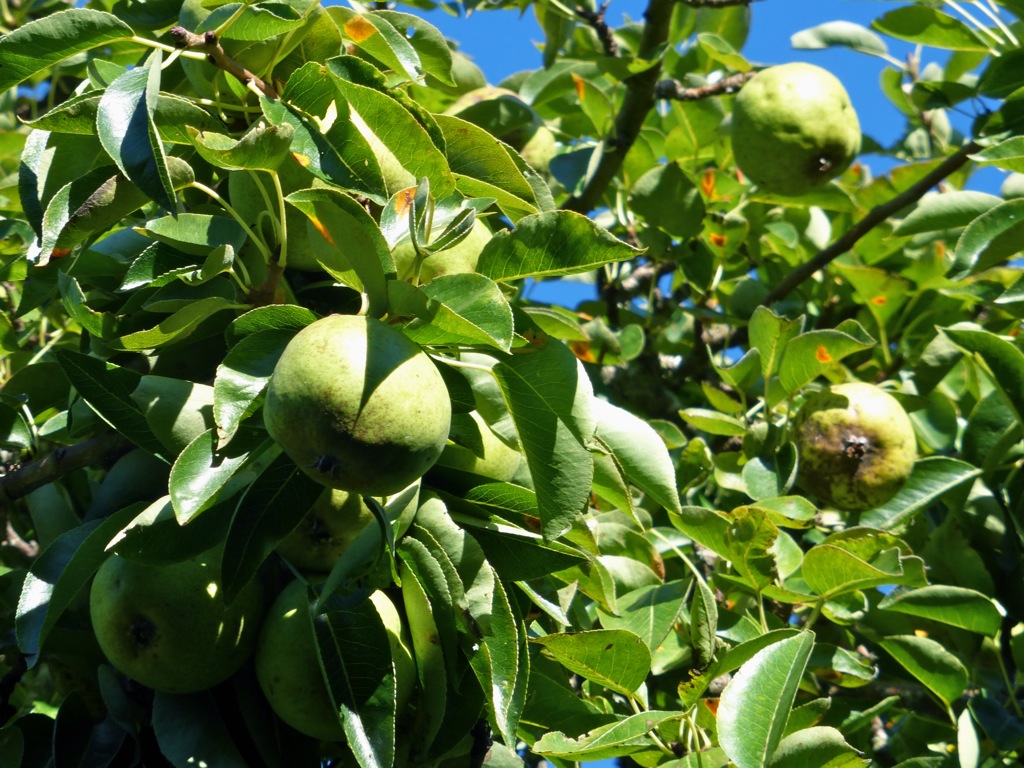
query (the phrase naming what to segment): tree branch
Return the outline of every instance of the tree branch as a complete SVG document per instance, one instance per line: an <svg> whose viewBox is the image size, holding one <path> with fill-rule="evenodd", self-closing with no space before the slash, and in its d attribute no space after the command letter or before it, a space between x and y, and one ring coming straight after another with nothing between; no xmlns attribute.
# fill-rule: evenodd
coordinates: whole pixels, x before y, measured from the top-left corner
<svg viewBox="0 0 1024 768"><path fill-rule="evenodd" d="M201 34L196 34L180 26L174 26L168 32L174 41L175 47L197 50L206 54L208 62L238 79L245 86L253 85L270 99L278 99L279 95L272 86L244 67L226 53L215 35L211 30Z"/></svg>
<svg viewBox="0 0 1024 768"><path fill-rule="evenodd" d="M737 92L742 86L757 73L750 71L729 76L715 82L701 86L687 88L676 80L667 80L659 82L655 89L655 98L664 99L679 101L694 101Z"/></svg>
<svg viewBox="0 0 1024 768"><path fill-rule="evenodd" d="M962 147L914 185L886 202L875 207L858 222L835 241L785 277L765 298L761 303L767 306L784 298L803 282L851 248L872 229L909 205L919 200L926 192L967 163L970 155L980 150L981 146L972 141Z"/></svg>
<svg viewBox="0 0 1024 768"><path fill-rule="evenodd" d="M605 17L610 0L604 3L596 12L587 10L581 6L575 7L575 13L592 27L601 43L605 54L611 57L618 57L620 53L618 44L614 38L612 30L606 22Z"/></svg>
<svg viewBox="0 0 1024 768"><path fill-rule="evenodd" d="M602 143L602 155L597 167L584 189L578 195L571 198L563 205L564 209L586 214L595 207L620 169L629 150L634 143L649 112L656 105L655 87L662 71L660 59L648 69L625 80L626 91L622 106L617 116L611 133ZM650 0L644 15L645 21L637 59L653 59L659 54L659 50L667 41L669 24L675 0Z"/></svg>
<svg viewBox="0 0 1024 768"><path fill-rule="evenodd" d="M117 432L109 432L70 447L59 447L52 453L15 471L0 477L0 505L4 505L74 471L125 454L133 444Z"/></svg>

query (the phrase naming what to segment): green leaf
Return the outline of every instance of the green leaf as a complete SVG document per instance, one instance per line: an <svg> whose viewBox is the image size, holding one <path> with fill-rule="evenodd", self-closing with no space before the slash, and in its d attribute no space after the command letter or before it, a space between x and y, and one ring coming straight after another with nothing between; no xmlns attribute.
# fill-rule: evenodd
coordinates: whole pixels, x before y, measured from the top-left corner
<svg viewBox="0 0 1024 768"><path fill-rule="evenodd" d="M132 37L135 33L129 26L112 14L84 8L75 8L51 14L23 25L0 39L0 92L4 92L36 74L44 71L72 56L90 49Z"/></svg>
<svg viewBox="0 0 1024 768"><path fill-rule="evenodd" d="M700 233L705 212L705 205L699 190L676 161L662 165L658 165L645 173L635 182L631 191L632 208L652 225L679 239L689 239Z"/></svg>
<svg viewBox="0 0 1024 768"><path fill-rule="evenodd" d="M967 227L959 239L955 248L955 259L949 277L956 281L998 265L1020 251L1024 227L1022 220L1024 213L1024 200L1017 199L1005 202L990 209L973 220Z"/></svg>
<svg viewBox="0 0 1024 768"><path fill-rule="evenodd" d="M154 117L159 93L161 56L157 50L147 66L132 69L119 76L106 88L98 106L97 119L97 134L103 147L128 179L164 209L175 210L175 191L164 150L156 128Z"/></svg>
<svg viewBox="0 0 1024 768"><path fill-rule="evenodd" d="M846 593L875 586L898 585L922 586L927 584L923 560L910 554L909 546L893 535L869 528L850 528L827 537L823 542L812 547L805 553L801 573L805 582L816 594L830 598Z"/></svg>
<svg viewBox="0 0 1024 768"><path fill-rule="evenodd" d="M890 11L872 22L872 28L898 39L947 50L986 51L990 48L978 34L963 22L934 8L921 5L913 5Z"/></svg>
<svg viewBox="0 0 1024 768"><path fill-rule="evenodd" d="M984 164L990 164L1002 169L1015 172L1024 172L1024 137L1016 136L988 147L971 156L972 160ZM1001 198L995 198L996 201L1001 202Z"/></svg>
<svg viewBox="0 0 1024 768"><path fill-rule="evenodd" d="M60 617L87 584L106 556L106 548L119 530L134 517L138 510L136 506L129 506L105 518L86 522L64 533L45 549L33 563L25 578L19 598L15 620L15 629L19 648L26 658L30 667L34 666L49 634Z"/></svg>
<svg viewBox="0 0 1024 768"><path fill-rule="evenodd" d="M447 676L443 650L436 640L440 635L430 600L415 570L411 569L403 559L400 573L403 602L419 680L419 706L423 706L423 717L419 721L415 737L422 745L414 745L426 751L442 726L448 693Z"/></svg>
<svg viewBox="0 0 1024 768"><path fill-rule="evenodd" d="M149 220L138 231L161 242L172 246L189 255L205 257L214 249L225 244L231 245L236 253L240 250L248 237L240 224L233 218L226 216L197 213L181 213L174 216L165 216Z"/></svg>
<svg viewBox="0 0 1024 768"><path fill-rule="evenodd" d="M152 724L155 737L163 756L176 768L185 768L196 765L215 765L227 768L245 768L247 763L235 744L212 694L208 690L191 694L176 694L156 693L153 702Z"/></svg>
<svg viewBox="0 0 1024 768"><path fill-rule="evenodd" d="M651 710L628 716L613 723L599 726L576 738L569 737L558 731L546 733L533 744L530 751L535 754L571 761L599 761L627 755L649 748L650 739L645 736L658 726L683 718L683 713L679 712Z"/></svg>
<svg viewBox="0 0 1024 768"><path fill-rule="evenodd" d="M681 509L675 477L674 465L663 440L648 423L625 410L600 399L594 399L593 406L597 422L596 437L609 449L629 480L654 501L672 512L678 513Z"/></svg>
<svg viewBox="0 0 1024 768"><path fill-rule="evenodd" d="M223 129L223 124L203 109L188 99L168 93L162 93L158 95L157 104L153 117L161 139L167 143L191 145L190 129L202 131L217 131ZM96 131L96 120L103 92L89 91L68 99L34 120L26 120L26 124L38 130L93 136Z"/></svg>
<svg viewBox="0 0 1024 768"><path fill-rule="evenodd" d="M696 587L690 607L690 642L696 653L698 669L703 670L710 666L716 654L717 646L718 607L714 594L702 578L695 578Z"/></svg>
<svg viewBox="0 0 1024 768"><path fill-rule="evenodd" d="M373 218L351 197L333 189L310 189L289 194L286 200L305 214L329 243L335 247L343 249L361 283L361 289L367 293L369 306L368 311L371 316L378 317L384 314L388 305L386 274L394 275L395 269L387 243Z"/></svg>
<svg viewBox="0 0 1024 768"><path fill-rule="evenodd" d="M254 411L266 387L275 365L288 342L295 335L292 329L268 329L250 334L239 341L228 353L217 369L214 381L214 416L217 426L218 444L222 446L227 444L235 433L241 421Z"/></svg>
<svg viewBox="0 0 1024 768"><path fill-rule="evenodd" d="M912 518L926 509L947 493L971 482L981 474L981 470L968 463L948 457L935 456L917 460L910 478L891 500L880 506L862 513L860 519L861 524L890 529L896 529L907 524Z"/></svg>
<svg viewBox="0 0 1024 768"><path fill-rule="evenodd" d="M875 342L856 321L845 321L836 329L816 330L805 333L790 339L785 348L779 372L780 383L789 394L796 392L847 356L874 346Z"/></svg>
<svg viewBox="0 0 1024 768"><path fill-rule="evenodd" d="M312 618L322 667L332 702L340 714L349 747L362 768L389 768L393 763L395 751L395 722L396 694L394 665L390 653L380 651L390 647L385 627L372 602L365 597L365 592L345 599L335 594L326 601L325 612ZM368 648L377 650L368 654Z"/></svg>
<svg viewBox="0 0 1024 768"><path fill-rule="evenodd" d="M227 534L221 566L222 584L227 602L232 601L256 574L259 568L281 540L295 528L324 491L324 487L311 478L282 453L253 481L239 500Z"/></svg>
<svg viewBox="0 0 1024 768"><path fill-rule="evenodd" d="M387 20L401 33L406 30L411 30L411 37L406 37L419 57L420 63L424 71L447 85L455 85L452 74L453 60L452 53L444 36L437 28L418 16L393 10L377 10L371 14Z"/></svg>
<svg viewBox="0 0 1024 768"><path fill-rule="evenodd" d="M766 307L758 306L751 317L749 325L749 338L751 347L759 353L762 374L766 382L776 372L789 342L801 332L803 325L803 319L789 320L779 316Z"/></svg>
<svg viewBox="0 0 1024 768"><path fill-rule="evenodd" d="M625 695L631 695L641 686L650 671L651 653L642 639L630 631L618 629L601 629L565 634L559 633L531 638L531 642L542 646L563 666L591 681Z"/></svg>
<svg viewBox="0 0 1024 768"><path fill-rule="evenodd" d="M1003 614L991 598L974 590L948 585L932 585L913 589L897 589L891 592L878 604L878 608L937 621L994 638L1001 628Z"/></svg>
<svg viewBox="0 0 1024 768"><path fill-rule="evenodd" d="M722 693L717 714L718 737L721 745L737 768L765 768L779 745L805 668L814 644L814 635L809 632L801 632L795 636L777 642L759 651L737 671Z"/></svg>
<svg viewBox="0 0 1024 768"><path fill-rule="evenodd" d="M378 13L360 13L352 9L339 6L332 6L326 10L334 20L346 39L394 72L403 74L409 81L419 81L424 72L419 57L411 42L384 16Z"/></svg>
<svg viewBox="0 0 1024 768"><path fill-rule="evenodd" d="M791 46L796 49L821 49L839 46L866 53L884 56L888 51L884 41L880 37L861 25L846 21L832 21L796 33L790 37Z"/></svg>
<svg viewBox="0 0 1024 768"><path fill-rule="evenodd" d="M870 761L863 759L858 751L846 742L841 731L829 726L815 726L795 732L785 737L780 743L769 764L769 768L805 768L809 766L816 768L862 768L868 765Z"/></svg>
<svg viewBox="0 0 1024 768"><path fill-rule="evenodd" d="M747 427L741 420L727 414L705 408L687 408L679 412L679 417L688 424L702 432L706 432L710 435L720 435L724 437L741 437L747 433Z"/></svg>
<svg viewBox="0 0 1024 768"><path fill-rule="evenodd" d="M605 264L628 260L638 255L639 251L623 242L595 224L587 217L567 210L537 214L519 219L515 230L496 233L481 252L477 268L480 273L498 282L517 280L526 277L544 277L575 274L591 270Z"/></svg>
<svg viewBox="0 0 1024 768"><path fill-rule="evenodd" d="M561 343L545 337L539 345L510 356L495 366L493 372L504 396L534 481L544 536L552 539L564 532L585 509L593 477L593 460L584 443L594 432L589 412L592 396L590 380L570 351Z"/></svg>
<svg viewBox="0 0 1024 768"><path fill-rule="evenodd" d="M381 206L387 202L387 194L379 165L369 162L370 148L349 120L343 120L324 132L315 118L299 107L288 103L261 98L262 110L268 121L275 126L289 125L293 131L291 150L297 161L318 177L349 192L365 196ZM320 66L311 62L308 66L319 72ZM289 83L297 79L297 73L293 73Z"/></svg>
<svg viewBox="0 0 1024 768"><path fill-rule="evenodd" d="M213 296L198 300L175 312L157 325L151 328L122 336L117 342L121 349L137 351L156 349L189 336L202 322L222 311L247 308L247 306L221 297Z"/></svg>
<svg viewBox="0 0 1024 768"><path fill-rule="evenodd" d="M470 197L494 197L502 211L513 223L517 223L522 217L537 213L541 207L536 191L524 172L525 164L521 167L513 152L483 129L463 119L447 115L436 115L435 119L445 138L447 159L460 191Z"/></svg>
<svg viewBox="0 0 1024 768"><path fill-rule="evenodd" d="M289 154L294 131L290 124L284 123L279 126L268 125L258 121L241 138L235 139L220 133L198 130L190 126L185 127L199 155L214 166L231 170L276 170Z"/></svg>
<svg viewBox="0 0 1024 768"><path fill-rule="evenodd" d="M69 382L94 411L111 426L140 447L158 456L169 459L162 444L153 434L145 417L131 396L142 376L134 371L114 365L86 355L65 349L56 349L54 355Z"/></svg>
<svg viewBox="0 0 1024 768"><path fill-rule="evenodd" d="M392 154L399 165L413 177L414 184L423 178L429 179L432 194L439 198L446 197L455 191L455 180L442 151L431 134L411 112L390 93L365 84L371 77L363 68L368 68L375 75L380 76L370 65L353 56L342 56L327 61L327 71L339 93L348 103L351 118L371 145L378 144L383 152Z"/></svg>
<svg viewBox="0 0 1024 768"><path fill-rule="evenodd" d="M939 697L947 707L960 698L969 683L970 677L968 671L960 660L946 649L938 642L929 638L910 635L886 637L879 642L880 646L914 677Z"/></svg>
<svg viewBox="0 0 1024 768"><path fill-rule="evenodd" d="M954 343L978 362L996 388L1001 391L1016 412L1018 421L1024 424L1024 353L1011 342L986 330L965 328L943 328L942 332Z"/></svg>
<svg viewBox="0 0 1024 768"><path fill-rule="evenodd" d="M282 450L260 430L242 431L226 447L218 448L215 429L210 429L193 440L178 456L170 470L169 491L175 514L181 525L185 525L197 515L211 507L219 500L229 498L233 492L250 484L256 475L241 470L257 470L262 462L270 463Z"/></svg>
<svg viewBox="0 0 1024 768"><path fill-rule="evenodd" d="M405 334L423 346L438 346L458 344L474 345L487 344L506 352L510 351L513 339L513 317L511 307L498 285L489 279L474 273L440 275L419 288L397 281L392 281L388 284L390 309L393 314L412 314L416 318L404 328Z"/></svg>
<svg viewBox="0 0 1024 768"><path fill-rule="evenodd" d="M617 614L611 614L598 607L597 612L603 628L626 630L641 637L647 646L652 652L659 648L675 624L689 587L689 580L674 580L661 585L644 586L616 597Z"/></svg>
<svg viewBox="0 0 1024 768"><path fill-rule="evenodd" d="M24 415L21 411L9 406L5 403L0 402L0 446L6 449L21 450L31 449L34 441L32 432Z"/></svg>
<svg viewBox="0 0 1024 768"><path fill-rule="evenodd" d="M298 11L284 2L262 2L247 5L238 16L234 16L241 6L240 2L220 5L203 22L203 29L215 29L230 18L234 18L232 22L221 34L224 39L248 41L263 41L296 30L304 24L305 20Z"/></svg>
<svg viewBox="0 0 1024 768"><path fill-rule="evenodd" d="M953 190L942 194L934 193L925 195L908 215L895 227L894 235L906 236L928 232L962 228L968 225L976 218L1003 202L1001 198L985 193L967 190Z"/></svg>
<svg viewBox="0 0 1024 768"><path fill-rule="evenodd" d="M228 327L225 334L228 346L233 346L249 335L266 330L287 330L294 333L315 321L319 316L307 308L295 305L283 304L276 304L253 309L234 319Z"/></svg>
<svg viewBox="0 0 1024 768"><path fill-rule="evenodd" d="M759 590L775 582L779 575L774 553L774 547L779 531L765 511L754 507L739 507L730 517L730 522L724 533L724 542L734 566L748 584Z"/></svg>

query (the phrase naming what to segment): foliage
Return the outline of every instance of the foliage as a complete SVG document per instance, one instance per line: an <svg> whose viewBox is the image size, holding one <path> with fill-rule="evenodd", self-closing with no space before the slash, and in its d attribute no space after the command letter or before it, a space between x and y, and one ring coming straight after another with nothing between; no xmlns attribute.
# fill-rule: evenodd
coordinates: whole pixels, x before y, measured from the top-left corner
<svg viewBox="0 0 1024 768"><path fill-rule="evenodd" d="M736 173L727 130L734 94L758 69L742 53L751 24L786 5L780 0L650 0L642 20L610 29L602 8L553 1L445 4L451 10L534 11L544 28L543 67L508 78L501 91L450 114L457 98L486 85L484 74L419 13L386 5L158 0L0 0L0 252L3 287L0 437L2 448L0 763L7 765L415 766L573 764L609 758L680 768L891 765L976 767L1018 764L1024 745L1021 705L1024 356L1017 338L1024 300L1020 271L1024 4L1016 0L882 4L872 30L839 20L794 36L798 49L844 46L887 61L879 96L897 107L906 127L894 146L864 145L893 163L878 177L863 163L801 198L771 196ZM377 519L355 537L310 602L321 669L348 743L320 743L285 726L261 694L250 662L226 682L195 694L153 693L107 665L91 632L86 585L111 552L149 564L177 562L220 545L225 596L260 578L272 597L297 574L276 549L321 493L267 435L260 412L273 366L293 334L325 314L359 312L385 320L432 355L452 398L451 443L481 454L481 427L524 458L500 479L439 464L403 493L364 502ZM800 492L790 421L810 392L836 381L871 381L896 394L916 427L919 456L909 481L881 507L845 515ZM383 588L402 610L417 672L389 661L383 626L365 600ZM488 230L474 270L418 281L422 261L441 259L482 221ZM530 286L546 279L594 281L598 298L570 308L530 300ZM974 172L989 165L1007 172L1002 197L966 189ZM404 244L416 254L408 277L398 278L392 252ZM974 113L969 137L952 128L952 111ZM893 39L918 45L906 61L888 54ZM394 691L415 690L400 709Z"/></svg>

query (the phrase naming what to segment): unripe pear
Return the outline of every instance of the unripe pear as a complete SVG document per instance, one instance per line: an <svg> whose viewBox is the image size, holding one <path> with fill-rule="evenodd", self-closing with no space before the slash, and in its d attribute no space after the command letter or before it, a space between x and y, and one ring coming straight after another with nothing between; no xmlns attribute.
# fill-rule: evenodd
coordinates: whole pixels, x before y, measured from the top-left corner
<svg viewBox="0 0 1024 768"><path fill-rule="evenodd" d="M912 472L916 458L916 436L910 419L898 401L884 390L865 382L854 382L834 386L814 393L806 399L794 422L794 434L799 453L798 486L827 504L842 510L855 511L874 508L888 501L904 484Z"/></svg>
<svg viewBox="0 0 1024 768"><path fill-rule="evenodd" d="M306 473L326 486L355 493L382 496L400 491L422 476L435 463L447 440L451 419L451 400L441 374L428 356L404 334L373 318L348 315L330 315L307 326L289 342L273 371L266 394L263 417L268 432Z"/></svg>
<svg viewBox="0 0 1024 768"><path fill-rule="evenodd" d="M299 570L314 572L329 572L344 553L354 538L374 519L374 515L359 495L335 489L326 489L296 528L278 543L277 551Z"/></svg>
<svg viewBox="0 0 1024 768"><path fill-rule="evenodd" d="M167 693L186 693L208 689L231 676L252 653L265 607L262 586L256 578L247 584L231 604L225 603L220 580L220 552L216 548L190 559L169 565L149 565L114 554L99 568L90 591L90 614L95 635L104 654L115 668L145 686Z"/></svg>
<svg viewBox="0 0 1024 768"><path fill-rule="evenodd" d="M332 704L317 652L315 633L308 601L307 583L301 580L294 580L285 587L269 609L261 631L254 658L256 674L260 685L272 708L281 719L297 730L312 737L328 741L345 740L345 733ZM398 712L404 707L412 690L416 674L408 638L397 610L385 593L378 591L369 595L387 631L396 680L396 705Z"/></svg>
<svg viewBox="0 0 1024 768"><path fill-rule="evenodd" d="M732 117L732 145L737 166L751 180L766 191L783 195L804 195L836 177L848 168L861 147L861 134L858 119L843 85L834 75L819 67L803 63L790 63L765 69L744 85L735 101Z"/></svg>
<svg viewBox="0 0 1024 768"><path fill-rule="evenodd" d="M466 237L452 247L428 256L421 265L418 282L424 285L440 275L475 272L483 247L490 241L492 234L485 224L477 218ZM413 278L412 273L415 255L412 243L408 240L395 247L392 254L399 278L407 280Z"/></svg>

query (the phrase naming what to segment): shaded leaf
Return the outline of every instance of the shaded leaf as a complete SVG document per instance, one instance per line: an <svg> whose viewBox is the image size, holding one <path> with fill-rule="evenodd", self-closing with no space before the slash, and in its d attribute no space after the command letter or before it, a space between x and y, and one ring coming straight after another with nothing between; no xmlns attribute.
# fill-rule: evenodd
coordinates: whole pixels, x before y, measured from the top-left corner
<svg viewBox="0 0 1024 768"><path fill-rule="evenodd" d="M938 642L929 638L909 635L886 637L879 642L880 646L913 676L934 693L948 706L959 699L969 682L969 673L961 661Z"/></svg>

